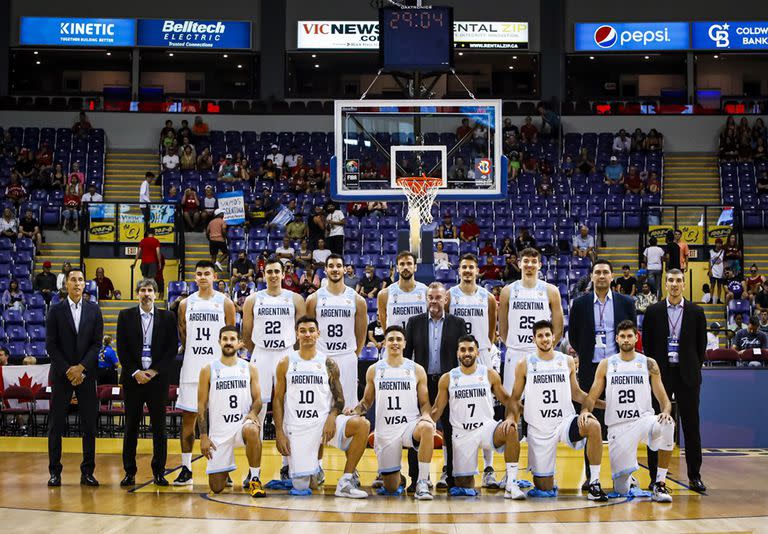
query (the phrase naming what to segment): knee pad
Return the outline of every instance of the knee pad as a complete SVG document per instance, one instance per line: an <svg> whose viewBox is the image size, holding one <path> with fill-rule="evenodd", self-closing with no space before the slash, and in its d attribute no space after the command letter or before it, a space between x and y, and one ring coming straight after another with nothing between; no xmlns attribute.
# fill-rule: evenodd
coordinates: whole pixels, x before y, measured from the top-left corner
<svg viewBox="0 0 768 534"><path fill-rule="evenodd" d="M625 495L629 493L631 484L631 474L626 474L621 476L614 479L613 483L615 491L621 495Z"/></svg>
<svg viewBox="0 0 768 534"><path fill-rule="evenodd" d="M304 490L309 489L310 481L310 476L300 477L292 478L293 488L297 490Z"/></svg>

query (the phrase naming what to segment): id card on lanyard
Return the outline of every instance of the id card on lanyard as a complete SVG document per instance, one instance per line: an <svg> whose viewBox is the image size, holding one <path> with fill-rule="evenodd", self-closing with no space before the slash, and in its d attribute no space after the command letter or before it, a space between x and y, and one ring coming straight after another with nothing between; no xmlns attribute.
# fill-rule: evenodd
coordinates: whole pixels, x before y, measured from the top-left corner
<svg viewBox="0 0 768 534"><path fill-rule="evenodd" d="M679 365L679 336L675 333L683 315L683 310L681 309L674 321L670 317L671 314L668 313L669 334L668 341L668 360L671 365Z"/></svg>
<svg viewBox="0 0 768 534"><path fill-rule="evenodd" d="M142 339L143 343L141 359L142 367L143 370L147 370L151 365L152 361L151 350L151 346L147 339L148 334L152 326L154 315L151 313L149 321L146 328L144 326L144 322L142 318L142 329L143 335Z"/></svg>
<svg viewBox="0 0 768 534"><path fill-rule="evenodd" d="M597 302L599 310L599 322L596 326L595 335L595 348L605 349L607 345L606 344L606 331L605 327L604 318L605 307L607 304L607 298L606 303L601 305L599 299Z"/></svg>

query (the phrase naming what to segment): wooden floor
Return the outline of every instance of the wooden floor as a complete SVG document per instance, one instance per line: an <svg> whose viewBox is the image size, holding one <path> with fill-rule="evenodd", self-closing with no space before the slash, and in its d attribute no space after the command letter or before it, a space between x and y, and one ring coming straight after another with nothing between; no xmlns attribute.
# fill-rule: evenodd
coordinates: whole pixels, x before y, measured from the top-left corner
<svg viewBox="0 0 768 534"><path fill-rule="evenodd" d="M712 450L705 453L703 475L710 492L703 497L685 488L685 461L676 454L671 465L669 486L674 496L673 504L656 504L647 499L617 499L604 504L591 503L577 489L582 481L583 461L580 454L563 448L558 451L557 481L561 489L560 498L511 502L503 499L503 492L484 492L479 498L449 498L439 491L433 502L416 502L410 497L374 497L355 501L332 496L344 459L336 449L327 449L324 463L327 479L324 491L309 497L289 497L283 492L271 491L267 499L254 500L237 487L248 465L241 450L237 458L236 487L218 495L208 495L205 459L194 460L195 486L159 489L148 483L150 442L141 440L138 479L142 484L130 492L117 485L122 476L120 439L99 439L96 476L102 484L100 488L82 488L79 484L79 440L66 439L62 488L47 488L47 459L45 438L0 438L0 523L6 532L74 532L86 528L89 534L99 532L134 532L165 528L181 532L224 532L256 526L270 529L269 534L323 532L467 532L466 527L474 527L476 532L573 532L713 532L768 532L768 450ZM281 461L271 441L266 443L261 477L265 481L276 475ZM375 475L375 458L369 449L361 462L360 471L364 486L369 486ZM178 469L178 442L170 442L169 471ZM605 489L611 488L607 456L603 459L602 482ZM648 483L647 470L642 469L636 474L644 488ZM495 463L498 475L503 471L503 458L496 454ZM434 481L441 459L432 460Z"/></svg>

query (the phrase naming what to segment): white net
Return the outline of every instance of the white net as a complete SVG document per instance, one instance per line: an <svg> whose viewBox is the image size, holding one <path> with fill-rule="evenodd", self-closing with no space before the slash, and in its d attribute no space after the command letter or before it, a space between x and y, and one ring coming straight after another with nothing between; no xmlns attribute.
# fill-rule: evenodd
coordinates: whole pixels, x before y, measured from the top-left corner
<svg viewBox="0 0 768 534"><path fill-rule="evenodd" d="M402 189L406 197L409 209L407 216L409 220L417 214L422 224L428 224L432 222L431 208L438 192L442 184L442 179L422 176L420 177L411 177L397 178L396 185Z"/></svg>

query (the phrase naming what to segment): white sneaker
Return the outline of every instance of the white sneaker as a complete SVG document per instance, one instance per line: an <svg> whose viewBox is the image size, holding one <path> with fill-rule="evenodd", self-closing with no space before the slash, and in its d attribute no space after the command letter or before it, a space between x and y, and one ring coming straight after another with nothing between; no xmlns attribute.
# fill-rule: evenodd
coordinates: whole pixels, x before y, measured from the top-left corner
<svg viewBox="0 0 768 534"><path fill-rule="evenodd" d="M436 485L437 490L438 489L447 489L448 485L447 484L447 469L443 468L440 478Z"/></svg>
<svg viewBox="0 0 768 534"><path fill-rule="evenodd" d="M357 499L364 499L368 497L368 493L355 487L353 478L343 477L338 482L335 494L337 497Z"/></svg>
<svg viewBox="0 0 768 534"><path fill-rule="evenodd" d="M482 480L482 487L495 489L499 487L499 483L496 481L494 468L491 466L487 466L484 470Z"/></svg>
<svg viewBox="0 0 768 534"><path fill-rule="evenodd" d="M417 500L433 500L433 496L430 491L426 480L421 480L417 482L414 497Z"/></svg>
<svg viewBox="0 0 768 534"><path fill-rule="evenodd" d="M657 482L653 484L653 489L652 500L655 502L669 503L672 502L672 497L669 493L664 482Z"/></svg>
<svg viewBox="0 0 768 534"><path fill-rule="evenodd" d="M319 467L317 472L315 476L316 484L320 485L324 484L325 480L325 476L324 471L322 467Z"/></svg>
<svg viewBox="0 0 768 534"><path fill-rule="evenodd" d="M525 500L527 496L519 487L517 484L517 481L511 481L511 484L507 484L505 488L504 498L514 500Z"/></svg>

